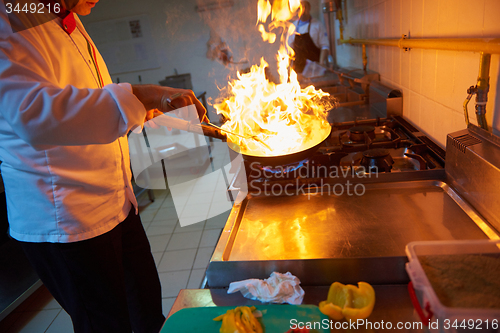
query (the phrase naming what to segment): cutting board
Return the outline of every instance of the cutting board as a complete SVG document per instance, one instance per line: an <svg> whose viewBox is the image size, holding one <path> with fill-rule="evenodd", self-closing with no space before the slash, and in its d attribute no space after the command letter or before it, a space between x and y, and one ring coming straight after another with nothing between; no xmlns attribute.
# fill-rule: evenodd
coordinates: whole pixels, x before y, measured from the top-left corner
<svg viewBox="0 0 500 333"><path fill-rule="evenodd" d="M258 305L255 307L263 313L262 318L259 318L265 333L284 333L290 329L291 319L295 319L301 323L314 322L320 323L324 319L328 319L328 317L321 313L318 307L313 305ZM218 333L222 323L221 321L213 321L213 318L225 313L227 310L235 308L236 306L231 307L209 307L187 308L181 310L170 316L159 333L191 333L195 332L212 333ZM311 330L311 333L324 333L331 332L327 329L319 329L315 330Z"/></svg>

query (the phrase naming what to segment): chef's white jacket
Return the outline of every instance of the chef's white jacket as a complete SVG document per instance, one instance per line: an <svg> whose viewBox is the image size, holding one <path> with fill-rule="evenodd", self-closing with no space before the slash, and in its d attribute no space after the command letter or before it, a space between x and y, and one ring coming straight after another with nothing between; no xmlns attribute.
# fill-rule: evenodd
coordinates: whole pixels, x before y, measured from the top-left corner
<svg viewBox="0 0 500 333"><path fill-rule="evenodd" d="M315 46L323 50L324 49L329 50L329 42L327 33L325 28L323 24L319 21L313 18L311 18L310 22L305 22L298 20L294 22L295 28L295 33L291 34L288 40L289 45L293 47L293 43L296 34L303 34L308 32L309 24L311 25L309 33L311 38L314 42Z"/></svg>
<svg viewBox="0 0 500 333"><path fill-rule="evenodd" d="M128 131L142 125L146 112L144 107L134 95L130 84L113 84L102 58L97 51L97 61L105 86L100 90L95 69L92 63L86 41L81 33L86 34L80 19L76 18L77 29L70 34L62 29L60 18L24 31L13 33L2 1L0 5L0 150L1 170L6 192L10 235L17 240L33 242L74 242L91 238L109 231L126 218L131 208L131 201L137 207L130 181L131 177L127 136Z"/></svg>

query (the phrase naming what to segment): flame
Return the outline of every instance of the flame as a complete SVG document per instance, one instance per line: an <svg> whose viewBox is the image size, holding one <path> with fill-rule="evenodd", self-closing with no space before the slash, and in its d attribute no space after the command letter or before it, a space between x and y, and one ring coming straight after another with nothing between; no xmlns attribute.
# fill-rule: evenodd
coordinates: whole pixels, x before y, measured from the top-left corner
<svg viewBox="0 0 500 333"><path fill-rule="evenodd" d="M259 32L261 32L263 40L265 41L269 41L271 44L275 42L276 38L276 34L267 32L262 24L261 23L258 27Z"/></svg>
<svg viewBox="0 0 500 333"><path fill-rule="evenodd" d="M222 128L247 138L228 134L228 139L239 146L242 153L255 156L279 156L304 150L317 144L327 137L330 131L330 126L326 119L329 109L334 105L333 101L324 101L322 98L330 95L311 86L301 89L296 72L289 69L290 57L294 55L287 43L289 34L294 32L294 25L288 22L300 6L300 0L274 0L271 8L269 0L258 0L258 22L265 23L271 14L272 20L268 27L272 30L282 28L281 44L277 55L280 83L276 84L266 79L266 69L269 65L262 57L260 66L256 65L252 66L249 73L243 74L237 72L237 79L229 83L230 97L219 104L214 105L218 114L222 114L227 121L223 124ZM265 30L263 24L259 24L258 28L264 40L274 44L277 35Z"/></svg>
<svg viewBox="0 0 500 333"><path fill-rule="evenodd" d="M259 0L258 5L258 22L266 23L268 17L271 13L271 5L269 1L270 0Z"/></svg>

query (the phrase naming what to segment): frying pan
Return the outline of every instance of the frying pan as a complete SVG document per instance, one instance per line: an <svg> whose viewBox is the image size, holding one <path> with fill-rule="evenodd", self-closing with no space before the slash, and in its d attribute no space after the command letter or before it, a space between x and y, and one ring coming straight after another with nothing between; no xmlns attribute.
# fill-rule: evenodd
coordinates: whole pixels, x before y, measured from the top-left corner
<svg viewBox="0 0 500 333"><path fill-rule="evenodd" d="M227 135L222 130L203 124L193 124L188 121L168 116L161 116L154 119L156 124L178 129L214 138L223 140L228 142L228 147L237 153L239 153L243 156L244 160L251 164L251 163L256 162L264 166L276 166L292 164L303 160L313 155L331 134L331 125L329 131L316 143L312 146L295 152L281 155L267 156L256 155L241 153L239 147L228 139Z"/></svg>

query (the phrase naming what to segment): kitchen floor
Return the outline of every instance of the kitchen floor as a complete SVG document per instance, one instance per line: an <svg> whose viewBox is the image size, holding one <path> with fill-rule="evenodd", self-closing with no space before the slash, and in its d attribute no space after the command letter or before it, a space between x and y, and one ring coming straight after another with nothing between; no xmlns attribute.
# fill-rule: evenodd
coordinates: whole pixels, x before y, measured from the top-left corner
<svg viewBox="0 0 500 333"><path fill-rule="evenodd" d="M207 266L229 214L228 212L202 222L185 227L179 225L172 198L167 190L155 190L155 201L151 203L146 195L142 195L139 201L141 218L150 242L162 285L163 311L166 316L181 289L195 289L200 288L203 282ZM73 332L71 320L67 314L53 298L44 286L42 286L0 323L0 332L5 333L68 333Z"/></svg>

